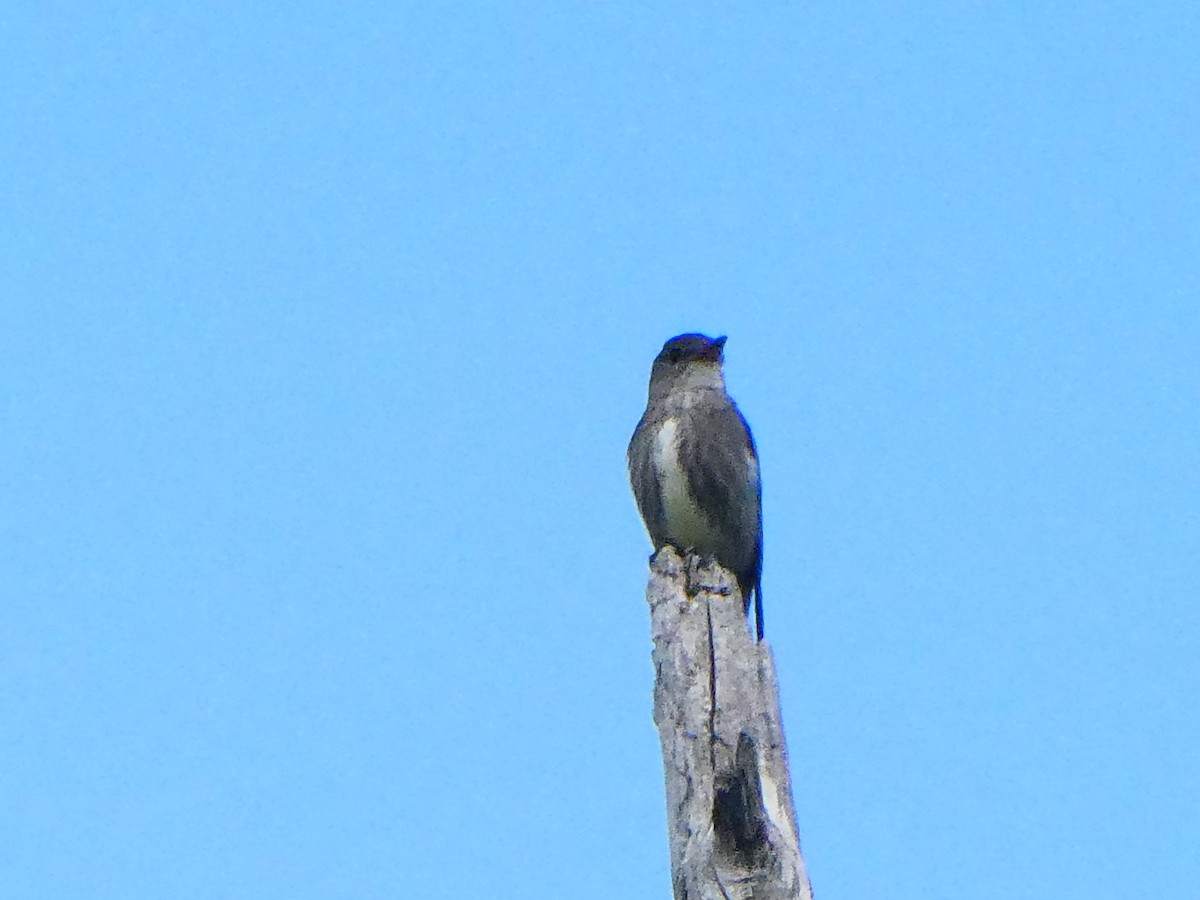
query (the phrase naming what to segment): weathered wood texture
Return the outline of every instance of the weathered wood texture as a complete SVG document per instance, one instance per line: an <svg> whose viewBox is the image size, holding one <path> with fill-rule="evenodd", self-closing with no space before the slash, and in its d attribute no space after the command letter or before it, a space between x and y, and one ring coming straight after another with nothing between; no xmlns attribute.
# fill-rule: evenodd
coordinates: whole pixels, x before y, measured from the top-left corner
<svg viewBox="0 0 1200 900"><path fill-rule="evenodd" d="M663 753L674 900L811 900L812 893L799 845L773 659L768 643L753 642L734 577L719 567L690 556L686 561L668 545L652 561L647 597L651 611L655 673L654 714Z"/></svg>

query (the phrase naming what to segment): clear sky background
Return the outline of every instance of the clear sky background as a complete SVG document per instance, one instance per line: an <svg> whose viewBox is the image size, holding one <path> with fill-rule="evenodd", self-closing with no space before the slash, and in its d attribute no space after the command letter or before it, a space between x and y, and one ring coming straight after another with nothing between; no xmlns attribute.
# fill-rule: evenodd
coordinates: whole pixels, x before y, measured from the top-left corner
<svg viewBox="0 0 1200 900"><path fill-rule="evenodd" d="M0 18L0 890L4 898L667 898L670 884L644 588L649 547L627 487L623 450L643 407L650 362L665 339L684 330L727 335L727 382L756 432L764 473L766 629L778 661L803 846L818 898L1197 898L1200 864L1200 12L1195 3L834 4L248 3L6 3Z"/></svg>

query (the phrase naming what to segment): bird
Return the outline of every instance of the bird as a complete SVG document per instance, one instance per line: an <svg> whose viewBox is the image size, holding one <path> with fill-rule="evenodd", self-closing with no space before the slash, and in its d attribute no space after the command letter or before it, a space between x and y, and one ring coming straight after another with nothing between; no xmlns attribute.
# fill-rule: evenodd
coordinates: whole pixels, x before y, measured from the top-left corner
<svg viewBox="0 0 1200 900"><path fill-rule="evenodd" d="M726 392L723 371L725 336L714 338L690 332L668 339L655 359L650 374L647 406L628 444L627 459L631 485L638 509L656 552L669 543L683 553L691 551L714 560L736 577L747 616L754 596L757 639L763 639L761 574L763 553L760 469L755 443L745 418Z"/></svg>

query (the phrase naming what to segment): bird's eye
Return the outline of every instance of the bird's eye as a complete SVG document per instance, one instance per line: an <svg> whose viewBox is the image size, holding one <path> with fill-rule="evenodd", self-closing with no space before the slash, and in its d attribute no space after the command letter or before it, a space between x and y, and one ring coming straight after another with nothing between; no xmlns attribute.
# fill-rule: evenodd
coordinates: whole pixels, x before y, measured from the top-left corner
<svg viewBox="0 0 1200 900"><path fill-rule="evenodd" d="M668 351L668 360L672 363L678 363L682 357L682 351L677 348L673 348Z"/></svg>

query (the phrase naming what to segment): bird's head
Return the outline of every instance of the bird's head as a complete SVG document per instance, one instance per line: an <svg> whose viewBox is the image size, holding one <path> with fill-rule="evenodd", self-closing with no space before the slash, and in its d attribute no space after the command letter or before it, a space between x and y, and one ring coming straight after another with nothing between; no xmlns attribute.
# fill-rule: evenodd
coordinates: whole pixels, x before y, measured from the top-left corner
<svg viewBox="0 0 1200 900"><path fill-rule="evenodd" d="M723 387L722 367L723 353L726 337L710 338L702 334L690 333L674 337L667 341L656 358L652 368L650 385L651 393L667 392L679 386L709 387Z"/></svg>

